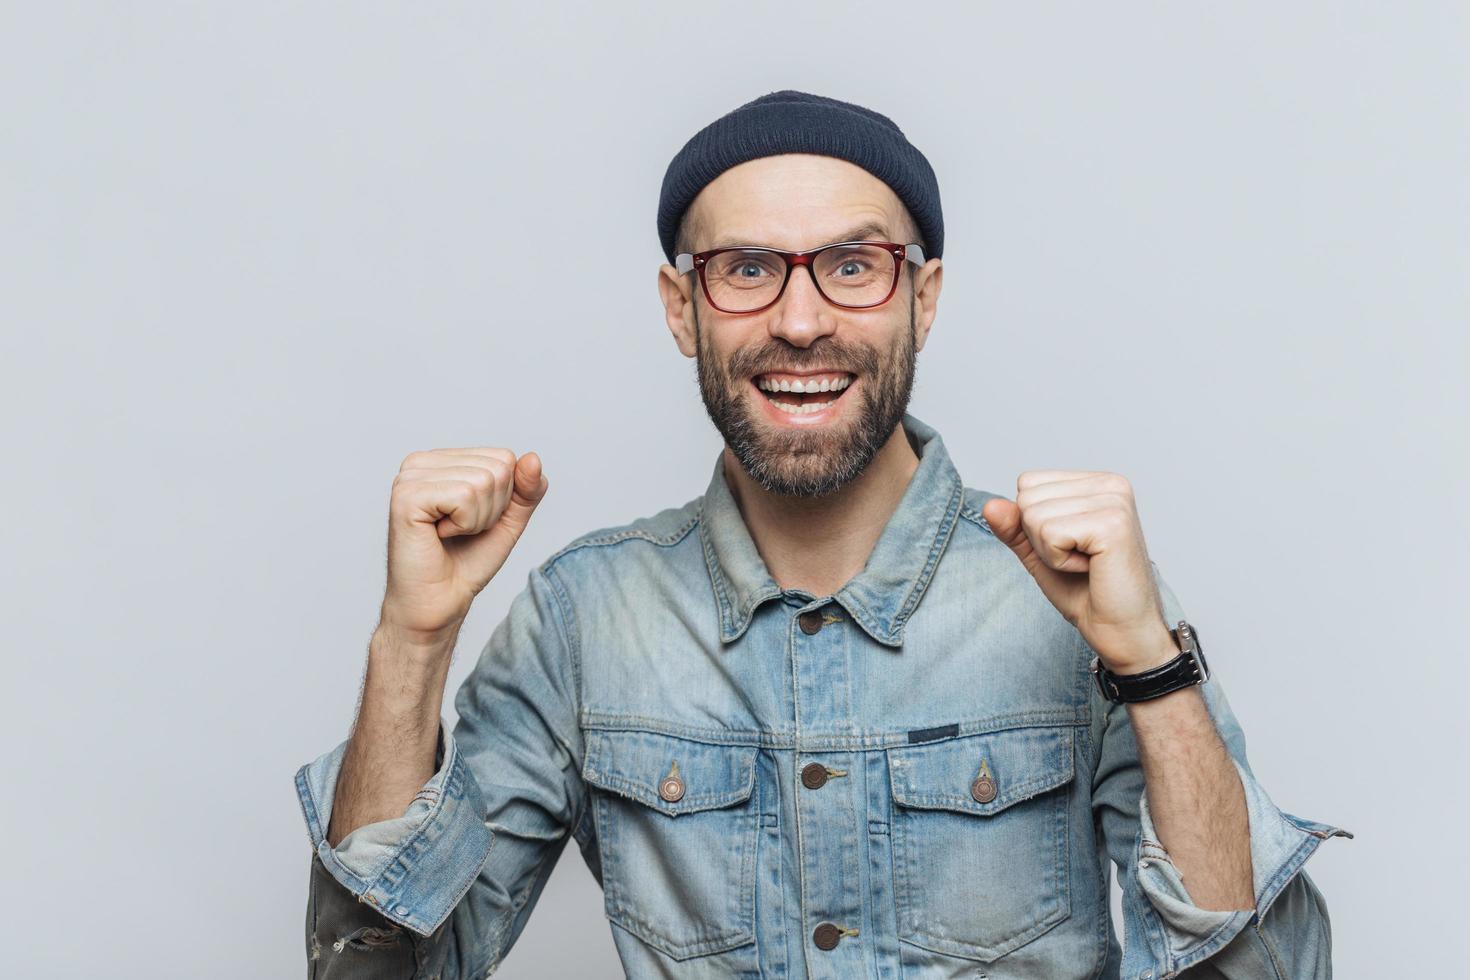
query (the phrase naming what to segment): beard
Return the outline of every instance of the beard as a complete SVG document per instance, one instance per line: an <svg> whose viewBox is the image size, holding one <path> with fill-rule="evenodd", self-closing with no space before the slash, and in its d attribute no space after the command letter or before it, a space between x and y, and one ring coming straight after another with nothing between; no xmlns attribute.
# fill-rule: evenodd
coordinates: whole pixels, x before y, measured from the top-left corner
<svg viewBox="0 0 1470 980"><path fill-rule="evenodd" d="M697 349L697 373L702 400L709 417L746 473L767 492L789 497L819 498L836 492L859 476L890 437L908 409L916 367L916 312L911 299L909 330L900 330L888 350L840 341L831 334L802 349L778 339L736 351L725 364L705 345L696 308L694 313ZM860 381L843 398L858 396L855 418L808 430L776 426L763 419L750 397L766 397L751 382L762 372L787 367L798 371L820 367L852 372Z"/></svg>

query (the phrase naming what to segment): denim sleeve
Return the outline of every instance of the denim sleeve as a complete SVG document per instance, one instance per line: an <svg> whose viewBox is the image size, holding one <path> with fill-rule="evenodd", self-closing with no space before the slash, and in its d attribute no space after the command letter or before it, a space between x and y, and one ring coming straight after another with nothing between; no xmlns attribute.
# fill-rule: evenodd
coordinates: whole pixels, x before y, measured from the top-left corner
<svg viewBox="0 0 1470 980"><path fill-rule="evenodd" d="M1205 910L1192 903L1182 877L1158 839L1148 808L1138 747L1126 705L1109 703L1093 688L1094 705L1102 719L1093 789L1094 818L1120 879L1124 922L1122 976L1136 978L1225 978L1229 980L1308 980L1331 977L1331 932L1325 900L1302 867L1325 838L1354 836L1344 829L1295 816L1278 809L1255 778L1247 761L1245 737L1226 699L1207 640L1201 639L1211 676L1200 687L1206 706L1240 776L1247 804L1255 902L1253 910ZM1167 620L1171 626L1186 617L1178 599L1153 565Z"/></svg>
<svg viewBox="0 0 1470 980"><path fill-rule="evenodd" d="M545 566L533 570L454 698L459 720L451 733L441 719L436 771L400 816L358 828L332 848L324 840L346 742L297 770L296 786L313 851L307 918L307 952L312 980L350 977L451 979L493 973L520 934L573 828L584 830L585 791L580 778L581 738L576 716L579 697L570 601Z"/></svg>

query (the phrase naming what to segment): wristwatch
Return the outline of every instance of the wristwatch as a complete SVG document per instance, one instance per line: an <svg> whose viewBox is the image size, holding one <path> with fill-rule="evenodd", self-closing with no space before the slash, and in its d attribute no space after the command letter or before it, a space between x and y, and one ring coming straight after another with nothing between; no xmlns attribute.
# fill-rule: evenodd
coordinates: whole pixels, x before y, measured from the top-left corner
<svg viewBox="0 0 1470 980"><path fill-rule="evenodd" d="M1197 632L1189 623L1181 619L1170 633L1181 652L1176 658L1164 664L1139 673L1120 675L1112 672L1102 665L1099 657L1095 656L1091 663L1091 671L1104 698L1115 703L1127 703L1152 699L1182 688L1201 683L1208 679L1208 669Z"/></svg>

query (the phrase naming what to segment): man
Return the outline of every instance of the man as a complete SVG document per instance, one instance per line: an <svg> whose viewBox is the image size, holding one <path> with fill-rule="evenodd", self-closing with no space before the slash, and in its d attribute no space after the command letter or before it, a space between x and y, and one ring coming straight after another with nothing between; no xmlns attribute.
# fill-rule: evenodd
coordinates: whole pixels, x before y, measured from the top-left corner
<svg viewBox="0 0 1470 980"><path fill-rule="evenodd" d="M306 933L313 977L469 977L494 973L518 936L570 834L601 884L622 966L631 977L1329 977L1330 929L1323 899L1301 867L1324 838L1348 832L1279 811L1250 773L1242 734L1177 599L1149 560L1127 479L1111 473L1037 469L1020 474L1015 500L964 487L936 430L906 412L916 363L937 313L944 228L933 169L887 117L849 103L783 90L731 111L690 140L668 168L657 218L666 258L657 285L679 351L695 360L704 405L726 443L703 496L628 524L582 535L535 567L458 693L452 734L439 717L453 640L475 596L499 569L549 486L538 456L498 448L412 453L393 484L387 589L352 738L296 774L315 855ZM1109 901L1109 861L1121 878L1124 943L1115 940Z"/></svg>

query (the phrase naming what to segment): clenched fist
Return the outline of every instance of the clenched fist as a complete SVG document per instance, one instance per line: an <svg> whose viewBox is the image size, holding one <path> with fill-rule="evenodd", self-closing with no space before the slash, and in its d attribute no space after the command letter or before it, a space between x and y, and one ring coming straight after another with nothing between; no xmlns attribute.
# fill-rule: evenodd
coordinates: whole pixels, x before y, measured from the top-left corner
<svg viewBox="0 0 1470 980"><path fill-rule="evenodd" d="M462 448L415 452L406 457L393 482L389 516L387 585L381 615L381 625L412 641L433 642L457 631L473 601L503 565L548 487L538 455L531 451L520 456L505 448Z"/></svg>
<svg viewBox="0 0 1470 980"><path fill-rule="evenodd" d="M1015 502L997 496L985 503L981 512L995 535L1013 551L1057 610L1076 628L1109 669L1122 674L1139 672L1170 661L1178 652L1163 616L1163 606L1154 577L1130 482L1118 473L1060 470L1029 470L1019 475Z"/></svg>

